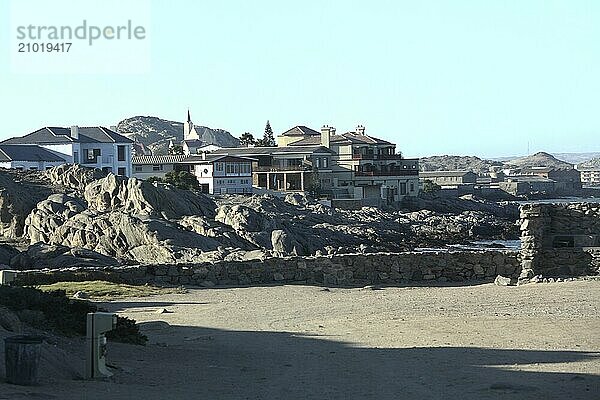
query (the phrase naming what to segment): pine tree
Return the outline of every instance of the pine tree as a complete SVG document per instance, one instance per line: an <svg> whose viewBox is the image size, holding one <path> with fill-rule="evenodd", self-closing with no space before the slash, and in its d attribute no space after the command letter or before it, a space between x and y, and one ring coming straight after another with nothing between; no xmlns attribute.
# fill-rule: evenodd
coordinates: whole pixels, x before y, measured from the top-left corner
<svg viewBox="0 0 600 400"><path fill-rule="evenodd" d="M264 135L263 138L257 141L256 145L260 147L271 147L276 146L276 144L272 128L271 129L270 123L268 120L265 127Z"/></svg>

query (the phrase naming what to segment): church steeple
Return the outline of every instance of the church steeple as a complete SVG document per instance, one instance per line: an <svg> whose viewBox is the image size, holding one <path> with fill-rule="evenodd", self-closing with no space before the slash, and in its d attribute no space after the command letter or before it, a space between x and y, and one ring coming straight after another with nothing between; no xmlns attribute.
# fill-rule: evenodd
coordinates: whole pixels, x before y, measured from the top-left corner
<svg viewBox="0 0 600 400"><path fill-rule="evenodd" d="M183 127L183 139L186 140L199 140L199 136L194 127L194 125L191 119L191 117L189 108L188 107L187 114L187 120L184 122Z"/></svg>

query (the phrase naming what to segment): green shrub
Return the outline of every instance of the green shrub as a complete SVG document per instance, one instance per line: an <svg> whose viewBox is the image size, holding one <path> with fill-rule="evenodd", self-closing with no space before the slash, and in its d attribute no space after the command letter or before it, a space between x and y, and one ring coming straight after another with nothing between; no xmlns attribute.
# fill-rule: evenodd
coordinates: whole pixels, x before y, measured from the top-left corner
<svg viewBox="0 0 600 400"><path fill-rule="evenodd" d="M81 300L69 299L66 295L64 290L58 290L47 292L32 288L24 287L0 285L0 304L17 313L27 310L43 312L44 319L38 320L31 320L27 321L32 327L50 331L67 336L86 335L86 325L87 313L99 311L103 311L91 302ZM140 333L135 321L122 317L118 317L117 322L116 334L113 336L114 340L127 343L144 344L148 338Z"/></svg>

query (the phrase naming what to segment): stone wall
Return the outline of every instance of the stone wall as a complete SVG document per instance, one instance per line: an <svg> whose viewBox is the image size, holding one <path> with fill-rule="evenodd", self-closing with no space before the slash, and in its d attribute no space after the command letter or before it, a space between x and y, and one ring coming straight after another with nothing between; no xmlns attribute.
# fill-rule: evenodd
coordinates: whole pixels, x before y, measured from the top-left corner
<svg viewBox="0 0 600 400"><path fill-rule="evenodd" d="M137 284L199 285L203 286L224 285L245 285L299 283L329 286L362 286L370 284L401 284L414 281L439 282L453 282L473 280L491 280L498 275L516 278L521 270L517 252L505 251L459 251L455 252L420 252L335 255L322 257L305 257L271 258L261 261L218 262L213 264L175 265L150 265L142 266L23 271L19 273L15 283L25 285L53 283L60 281L105 280L124 283Z"/></svg>
<svg viewBox="0 0 600 400"><path fill-rule="evenodd" d="M521 255L522 271L519 278L519 282L527 282L540 275L551 277L593 275L600 273L600 204L588 203L574 203L570 204L531 204L523 205L520 210L521 224Z"/></svg>

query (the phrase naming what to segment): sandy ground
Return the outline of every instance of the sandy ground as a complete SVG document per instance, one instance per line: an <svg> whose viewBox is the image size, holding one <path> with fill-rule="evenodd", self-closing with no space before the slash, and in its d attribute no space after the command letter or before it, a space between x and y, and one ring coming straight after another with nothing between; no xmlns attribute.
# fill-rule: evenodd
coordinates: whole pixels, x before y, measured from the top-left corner
<svg viewBox="0 0 600 400"><path fill-rule="evenodd" d="M116 301L105 305L109 309L134 318L140 322L150 341L146 347L110 344L109 361L119 369L109 381L44 380L39 387L27 388L0 383L0 399L359 399L600 399L600 281L577 281L516 287L498 287L493 285L385 288L381 290L283 286L220 289L191 289L189 293ZM81 350L81 341L73 341L70 346ZM162 307L172 312L157 314Z"/></svg>

